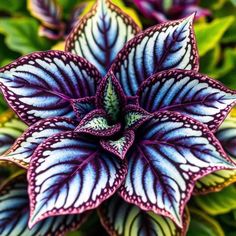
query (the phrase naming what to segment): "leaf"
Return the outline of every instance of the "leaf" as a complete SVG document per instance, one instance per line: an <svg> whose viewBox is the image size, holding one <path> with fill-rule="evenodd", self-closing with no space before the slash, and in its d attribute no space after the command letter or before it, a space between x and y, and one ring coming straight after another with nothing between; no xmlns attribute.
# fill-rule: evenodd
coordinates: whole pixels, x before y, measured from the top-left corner
<svg viewBox="0 0 236 236"><path fill-rule="evenodd" d="M188 236L224 236L224 232L221 227L219 223L213 218L208 216L202 212L198 210L193 209L190 211L191 215L191 219L189 229L187 235Z"/></svg>
<svg viewBox="0 0 236 236"><path fill-rule="evenodd" d="M25 1L23 0L21 1L9 0L7 1L0 1L0 10L3 11L11 13L17 12L18 11L25 5Z"/></svg>
<svg viewBox="0 0 236 236"><path fill-rule="evenodd" d="M105 111L101 109L97 109L92 111L83 118L78 125L75 130L77 132L90 134L95 136L106 137L112 136L114 134L120 131L121 128L121 124L120 123L112 125L109 124L108 119L108 118Z"/></svg>
<svg viewBox="0 0 236 236"><path fill-rule="evenodd" d="M120 118L121 112L124 107L126 103L126 100L122 89L119 83L116 79L113 74L108 74L101 82L98 88L96 95L96 104L98 108L103 109L104 109L113 122L115 122Z"/></svg>
<svg viewBox="0 0 236 236"><path fill-rule="evenodd" d="M115 58L117 54L127 41L132 38L141 30L139 28L131 18L108 0L101 0L96 2L96 3L88 13L82 18L66 40L66 50L73 53L85 58L98 68L98 69L103 76L106 74Z"/></svg>
<svg viewBox="0 0 236 236"><path fill-rule="evenodd" d="M102 139L100 142L101 146L107 151L114 154L115 155L122 159L125 159L127 151L129 150L133 143L135 138L135 133L131 130L121 133L123 134L117 137L119 138L113 140L109 139Z"/></svg>
<svg viewBox="0 0 236 236"><path fill-rule="evenodd" d="M76 126L76 122L67 118L61 117L57 117L55 118L50 118L42 120L31 126L24 132L24 134L19 137L11 148L5 153L0 157L0 160L5 160L10 161L24 168L28 168L31 158L36 148L44 141L51 136L61 132L69 131L70 130L74 130Z"/></svg>
<svg viewBox="0 0 236 236"><path fill-rule="evenodd" d="M172 71L162 72L155 75L143 83L138 92L140 106L149 112L164 111L175 111L191 117L207 125L211 131L215 132L223 121L232 108L236 103L236 92L228 89L218 82L206 76L191 71L177 70L170 70Z"/></svg>
<svg viewBox="0 0 236 236"><path fill-rule="evenodd" d="M201 56L205 55L208 51L214 48L221 39L227 29L230 27L234 20L234 16L229 16L225 17L216 19L210 23L204 23L196 25L195 28L198 49L199 51L199 55Z"/></svg>
<svg viewBox="0 0 236 236"><path fill-rule="evenodd" d="M151 235L166 236L181 236L185 235L189 222L189 215L187 210L184 216L184 224L183 231L179 228L168 218L157 215L150 211L146 212L135 206L127 203L119 197L115 196L110 199L100 206L98 210L102 224L110 235L119 236L147 236Z"/></svg>
<svg viewBox="0 0 236 236"><path fill-rule="evenodd" d="M0 33L4 34L6 37L6 43L8 47L12 50L20 53L24 55L35 51L42 51L49 50L52 46L51 42L38 36L38 22L31 18L21 17L23 18L9 18L1 19L0 24Z"/></svg>
<svg viewBox="0 0 236 236"><path fill-rule="evenodd" d="M52 216L64 214L79 214L90 209L95 208L114 193L123 181L127 172L127 166L126 162L122 162L112 155L101 150L98 143L90 137L73 132L66 132L55 135L51 138L47 139L35 152L29 168L28 175L31 215L29 223L30 227L42 219Z"/></svg>
<svg viewBox="0 0 236 236"><path fill-rule="evenodd" d="M15 141L15 139L19 137L27 127L24 123L19 120L11 110L9 110L0 115L0 154L2 154L10 148Z"/></svg>
<svg viewBox="0 0 236 236"><path fill-rule="evenodd" d="M161 112L156 114L153 118L136 133L136 137L139 137L129 152L128 163L128 174L124 183L120 189L121 196L127 201L138 206L142 209L147 211L151 210L155 213L169 217L177 223L181 228L182 224L182 214L187 201L190 197L196 180L207 174L217 170L235 168L231 160L227 157L218 141L209 130L205 126L189 117L184 116L178 113L168 112Z"/></svg>
<svg viewBox="0 0 236 236"><path fill-rule="evenodd" d="M63 116L72 118L75 116L72 107L70 103L70 99L76 99L95 95L97 83L100 78L98 71L92 65L82 58L75 56L71 54L59 51L50 51L46 52L37 52L21 58L0 70L0 86L6 99L11 107L13 108L23 121L30 125L41 119L58 116Z"/></svg>
<svg viewBox="0 0 236 236"><path fill-rule="evenodd" d="M235 199L236 193L236 185L234 184L233 184L223 189L219 192L215 192L205 195L193 197L198 206L202 208L203 210L209 214L213 215L217 215L226 213L232 210L236 209L236 197Z"/></svg>
<svg viewBox="0 0 236 236"><path fill-rule="evenodd" d="M198 71L199 64L198 61L198 55L192 25L194 14L189 17L179 20L157 25L146 30L128 42L125 46L119 53L111 68L115 76L119 81L126 95L131 96L135 95L140 84L146 79L157 72L174 68Z"/></svg>
<svg viewBox="0 0 236 236"><path fill-rule="evenodd" d="M42 221L37 224L31 229L28 228L27 224L29 217L29 203L27 189L27 185L26 176L22 175L10 179L1 189L0 192L0 234L3 236L35 236L56 235L54 236L64 235L68 231L73 230L77 228L86 220L86 214L76 215L68 215L52 217Z"/></svg>
<svg viewBox="0 0 236 236"><path fill-rule="evenodd" d="M47 39L54 40L59 40L62 36L63 38L64 32L63 30L51 29L46 27L42 25L43 26L40 26L38 34L40 35L38 36L49 38ZM63 49L62 51L64 51L64 46Z"/></svg>

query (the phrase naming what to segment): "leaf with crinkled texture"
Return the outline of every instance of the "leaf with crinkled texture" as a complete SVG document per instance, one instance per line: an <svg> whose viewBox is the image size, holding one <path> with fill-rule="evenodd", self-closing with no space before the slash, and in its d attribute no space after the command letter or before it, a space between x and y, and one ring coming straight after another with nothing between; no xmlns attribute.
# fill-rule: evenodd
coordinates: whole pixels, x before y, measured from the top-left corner
<svg viewBox="0 0 236 236"><path fill-rule="evenodd" d="M133 143L135 138L135 133L131 130L123 132L116 140L102 139L100 142L101 146L107 151L114 154L120 158L123 159L127 156L126 155L127 151L129 150Z"/></svg>
<svg viewBox="0 0 236 236"><path fill-rule="evenodd" d="M119 53L116 59L111 67L116 77L119 81L126 95L131 96L135 95L141 83L146 79L157 72L176 68L179 69L198 71L199 66L197 49L194 35L192 27L192 23L194 15L177 21L173 21L152 27L144 31L128 42Z"/></svg>
<svg viewBox="0 0 236 236"><path fill-rule="evenodd" d="M33 124L39 120L50 117L61 116L72 118L75 116L72 107L70 103L70 99L75 99L95 95L98 80L100 80L100 75L96 68L84 59L61 51L48 51L35 53L25 56L10 64L0 69L0 86L6 99L11 107L15 110L19 117L29 125Z"/></svg>
<svg viewBox="0 0 236 236"><path fill-rule="evenodd" d="M221 83L206 76L192 71L176 70L170 70L172 71L162 72L157 74L145 81L141 86L138 93L140 106L149 112L164 111L175 111L191 117L207 125L211 131L215 132L226 117L230 110L236 103L236 92L226 88Z"/></svg>
<svg viewBox="0 0 236 236"><path fill-rule="evenodd" d="M0 190L0 236L44 236L48 235L59 236L64 235L68 231L74 230L80 226L87 218L87 214L73 215L68 215L52 217L47 219L43 220L34 226L33 228L29 229L27 224L28 222L30 212L29 205L26 176L24 175L19 175L15 177L10 179Z"/></svg>
<svg viewBox="0 0 236 236"><path fill-rule="evenodd" d="M148 235L157 236L184 236L188 228L189 222L189 214L187 209L185 212L183 222L183 229L178 228L173 221L166 217L161 216L154 213L150 211L148 212L142 210L134 205L125 202L121 197L115 196L110 199L100 206L98 210L100 217L101 222L106 229L110 235L119 236L150 236Z"/></svg>
<svg viewBox="0 0 236 236"><path fill-rule="evenodd" d="M0 115L0 154L2 154L10 148L15 141L24 131L27 127L23 122L19 120L14 113L10 110L8 110Z"/></svg>
<svg viewBox="0 0 236 236"><path fill-rule="evenodd" d="M79 214L90 209L96 208L99 204L111 196L119 188L125 177L127 172L127 166L126 161L121 161L110 153L104 152L100 147L99 143L91 137L87 137L76 132L66 132L55 135L47 140L37 148L33 156L28 173L29 190L31 214L29 224L31 226L43 219L52 216L64 214Z"/></svg>
<svg viewBox="0 0 236 236"><path fill-rule="evenodd" d="M98 108L103 109L105 110L107 114L114 122L118 120L120 117L121 112L124 108L126 101L123 91L119 83L116 79L112 73L109 73L101 82L96 93L96 104Z"/></svg>
<svg viewBox="0 0 236 236"><path fill-rule="evenodd" d="M85 58L98 68L98 69L103 76L107 73L118 52L120 51L127 41L134 37L140 30L133 20L119 8L113 4L112 4L110 0L99 0L88 13L82 18L66 40L66 50L73 53Z"/></svg>
<svg viewBox="0 0 236 236"><path fill-rule="evenodd" d="M136 134L138 138L129 153L128 160L128 174L124 183L120 189L121 196L127 201L136 205L145 210L151 210L157 214L159 214L172 218L181 228L182 224L182 216L184 208L191 195L196 180L214 171L225 169L235 169L235 164L227 156L224 152L218 141L210 131L202 124L193 119L174 112L159 112L148 122L140 128Z"/></svg>
<svg viewBox="0 0 236 236"><path fill-rule="evenodd" d="M76 126L76 122L70 119L63 117L57 117L53 118L49 118L42 120L31 126L24 132L24 134L19 137L13 145L4 155L0 156L0 161L2 160L11 161L24 168L28 168L29 162L30 164L31 157L36 148L45 140L51 136L58 133L67 131L74 130Z"/></svg>
<svg viewBox="0 0 236 236"><path fill-rule="evenodd" d="M111 136L118 132L121 128L121 124L119 123L112 125L109 124L107 115L105 111L101 109L97 109L92 111L84 117L76 128L75 130L76 132L85 133L97 136L106 137Z"/></svg>

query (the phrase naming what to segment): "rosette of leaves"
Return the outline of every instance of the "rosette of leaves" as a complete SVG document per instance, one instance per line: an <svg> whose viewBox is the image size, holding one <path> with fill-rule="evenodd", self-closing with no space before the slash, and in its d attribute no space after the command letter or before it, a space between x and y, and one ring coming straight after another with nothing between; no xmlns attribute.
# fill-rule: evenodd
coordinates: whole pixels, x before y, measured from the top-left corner
<svg viewBox="0 0 236 236"><path fill-rule="evenodd" d="M185 235L188 227L189 216L186 204L192 193L197 180L213 172L227 169L231 170L235 169L235 164L225 152L214 134L236 102L236 92L227 88L207 76L198 73L199 66L197 49L192 24L194 15L152 27L142 32L131 18L108 0L99 0L92 8L78 23L67 39L65 52L57 51L37 52L20 58L0 70L0 86L7 102L16 113L29 127L0 159L2 161L12 162L27 170L27 183L24 175L12 179L3 186L0 192L0 229L1 235L22 235L22 233L36 235L63 235L66 231L77 228L86 218L91 210L97 208L103 225L111 235L149 235L154 232L158 235ZM9 210L9 204L15 207ZM218 181L213 181L214 187Z"/></svg>

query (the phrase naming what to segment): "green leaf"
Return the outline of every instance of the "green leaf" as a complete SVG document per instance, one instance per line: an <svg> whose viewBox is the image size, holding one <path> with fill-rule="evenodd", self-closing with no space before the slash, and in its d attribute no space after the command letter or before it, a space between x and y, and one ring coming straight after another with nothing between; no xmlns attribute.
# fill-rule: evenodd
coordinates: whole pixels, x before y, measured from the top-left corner
<svg viewBox="0 0 236 236"><path fill-rule="evenodd" d="M23 17L25 18L8 18L0 19L0 33L4 34L6 37L6 43L9 48L14 51L18 52L22 54L26 54L30 53L34 51L42 51L50 49L52 45L52 43L51 43L45 39L38 36L38 29L39 25L38 25L37 21L31 18L27 18Z"/></svg>
<svg viewBox="0 0 236 236"><path fill-rule="evenodd" d="M198 46L199 51L199 55L201 56L205 55L208 51L214 48L221 39L227 29L230 27L234 20L234 16L227 16L229 17L225 17L217 19L216 19L210 23L199 23L199 24L195 26L195 30Z"/></svg>
<svg viewBox="0 0 236 236"><path fill-rule="evenodd" d="M197 196L194 198L196 202L203 210L212 215L224 214L232 210L236 209L236 185L232 184L219 192L216 192L210 193L206 195L201 196Z"/></svg>
<svg viewBox="0 0 236 236"><path fill-rule="evenodd" d="M208 216L200 211L194 209L190 210L191 218L189 229L187 235L188 236L223 236L225 235L223 231L218 222L214 219Z"/></svg>
<svg viewBox="0 0 236 236"><path fill-rule="evenodd" d="M4 0L0 1L0 10L3 11L7 12L12 13L16 11L17 11L25 6L26 6L26 1L24 0L9 0L5 1Z"/></svg>

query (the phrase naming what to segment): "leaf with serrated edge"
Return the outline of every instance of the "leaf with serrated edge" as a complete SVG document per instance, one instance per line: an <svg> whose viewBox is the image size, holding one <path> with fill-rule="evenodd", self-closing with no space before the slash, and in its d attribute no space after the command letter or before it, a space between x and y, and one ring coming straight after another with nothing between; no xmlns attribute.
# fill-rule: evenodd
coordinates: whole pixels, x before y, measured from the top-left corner
<svg viewBox="0 0 236 236"><path fill-rule="evenodd" d="M76 122L70 119L63 117L56 117L54 118L49 118L42 120L31 126L19 137L13 145L4 155L0 156L0 160L4 160L11 161L24 168L28 168L30 161L32 155L36 148L45 140L51 136L58 133L67 131L74 130L76 126Z"/></svg>
<svg viewBox="0 0 236 236"><path fill-rule="evenodd" d="M97 69L84 59L62 51L48 51L46 52L41 52L33 53L23 57L8 65L0 69L0 87L2 90L5 98L9 104L23 121L30 125L41 119L58 116L65 116L71 118L75 116L72 107L70 103L70 99L76 99L95 95L97 84L101 77Z"/></svg>
<svg viewBox="0 0 236 236"><path fill-rule="evenodd" d="M140 85L144 80L160 71L172 69L176 68L181 69L198 71L199 66L197 49L194 35L192 27L192 23L194 15L188 17L177 21L172 21L149 28L129 41L119 53L111 68L114 74L119 81L124 91L127 96L134 96L136 93Z"/></svg>
<svg viewBox="0 0 236 236"><path fill-rule="evenodd" d="M127 166L126 161L121 161L110 153L104 152L100 147L99 143L91 137L87 137L76 132L66 132L55 135L47 140L37 148L33 156L28 173L30 204L31 211L29 225L31 227L40 220L52 216L64 214L79 214L90 209L96 208L99 204L111 196L119 187L124 180L127 172Z"/></svg>
<svg viewBox="0 0 236 236"><path fill-rule="evenodd" d="M73 215L67 215L51 217L41 221L34 226L30 230L27 225L29 217L29 202L27 190L27 183L25 175L18 175L15 177L13 177L9 180L1 187L0 192L0 235L3 236L44 236L48 235L59 236L64 235L68 231L74 230L78 228L87 218L87 214Z"/></svg>
<svg viewBox="0 0 236 236"><path fill-rule="evenodd" d="M216 131L232 108L236 103L236 91L233 91L227 88L217 81L212 79L207 76L191 71L175 70L165 72L161 72L151 77L142 84L138 92L140 106L149 112L164 111L175 111L191 117L207 125L212 132Z"/></svg>
<svg viewBox="0 0 236 236"><path fill-rule="evenodd" d="M103 76L107 73L118 52L120 51L127 41L134 37L140 30L133 20L119 8L113 4L108 0L98 0L91 10L79 21L77 25L66 40L66 50L82 57L85 58L98 68L98 69Z"/></svg>
<svg viewBox="0 0 236 236"><path fill-rule="evenodd" d="M127 201L136 205L145 210L151 210L158 214L164 215L171 218L181 227L183 210L191 195L196 180L214 171L225 169L235 169L235 164L227 156L224 152L218 141L206 127L193 119L174 112L159 112L146 124L141 127L136 133L136 137L140 137L135 143L129 152L128 163L128 174L124 183L121 187L120 192L121 196Z"/></svg>
<svg viewBox="0 0 236 236"><path fill-rule="evenodd" d="M185 236L188 228L190 218L187 208L183 217L183 229L178 228L171 219L156 214L150 211L148 212L144 211L132 204L125 202L121 197L115 196L110 199L101 205L98 209L99 216L101 221L103 225L106 229L109 234L115 236L147 236L152 235L155 231L155 235L162 236Z"/></svg>

